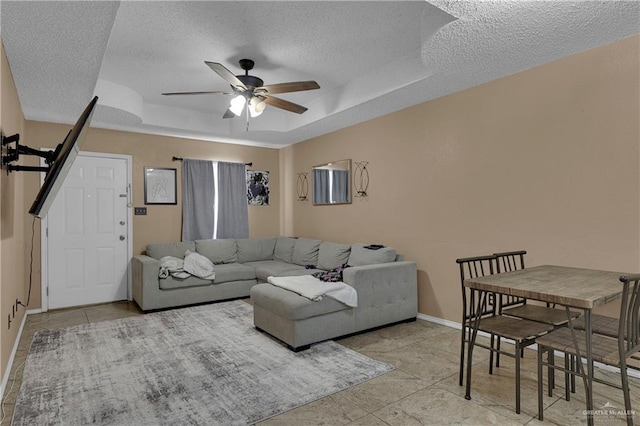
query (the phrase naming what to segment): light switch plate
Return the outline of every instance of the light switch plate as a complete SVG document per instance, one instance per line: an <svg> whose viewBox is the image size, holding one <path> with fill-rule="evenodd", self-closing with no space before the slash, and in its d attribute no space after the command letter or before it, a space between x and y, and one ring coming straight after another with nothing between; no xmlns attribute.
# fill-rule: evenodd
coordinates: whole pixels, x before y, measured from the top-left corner
<svg viewBox="0 0 640 426"><path fill-rule="evenodd" d="M145 207L134 207L134 215L147 215L147 208Z"/></svg>

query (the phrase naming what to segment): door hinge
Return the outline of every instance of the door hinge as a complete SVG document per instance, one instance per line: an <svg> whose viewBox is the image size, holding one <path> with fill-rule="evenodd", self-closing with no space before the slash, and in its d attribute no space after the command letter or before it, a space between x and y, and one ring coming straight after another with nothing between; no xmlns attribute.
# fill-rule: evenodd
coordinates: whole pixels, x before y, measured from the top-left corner
<svg viewBox="0 0 640 426"><path fill-rule="evenodd" d="M49 287L46 287L46 295L49 296Z"/></svg>
<svg viewBox="0 0 640 426"><path fill-rule="evenodd" d="M48 226L45 230L45 235L48 239Z"/></svg>

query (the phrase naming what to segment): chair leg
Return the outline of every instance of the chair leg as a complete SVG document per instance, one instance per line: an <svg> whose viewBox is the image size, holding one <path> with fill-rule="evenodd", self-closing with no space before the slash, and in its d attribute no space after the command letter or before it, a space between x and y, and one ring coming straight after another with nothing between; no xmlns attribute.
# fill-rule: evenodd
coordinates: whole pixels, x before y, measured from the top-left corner
<svg viewBox="0 0 640 426"><path fill-rule="evenodd" d="M459 369L459 386L463 385L464 364L465 356L465 340L467 327L465 326L463 321L461 340L460 364Z"/></svg>
<svg viewBox="0 0 640 426"><path fill-rule="evenodd" d="M556 369L553 367L556 365L555 354L551 348L547 352L547 385L549 389L549 396L553 396L553 389L556 385L555 380L556 382Z"/></svg>
<svg viewBox="0 0 640 426"><path fill-rule="evenodd" d="M470 392L471 392L472 367L473 363L472 361L473 351L477 335L477 328L473 328L469 327L471 331L467 345L468 355L467 353L466 376L466 380L465 399L470 400L471 398Z"/></svg>
<svg viewBox="0 0 640 426"><path fill-rule="evenodd" d="M569 380L570 382L568 370L570 370L572 361L568 353L564 353L565 361L565 370L564 374L565 380L565 397L566 401L570 401L570 385Z"/></svg>
<svg viewBox="0 0 640 426"><path fill-rule="evenodd" d="M537 388L538 396L538 417L539 421L543 421L543 383L542 379L543 369L543 356L544 348L539 344L537 354L537 380L538 384Z"/></svg>
<svg viewBox="0 0 640 426"><path fill-rule="evenodd" d="M576 392L576 376L575 374L571 374L571 392L574 393ZM573 372L577 372L577 365L576 361L577 361L576 357L573 355L571 355L571 363L572 361L571 370Z"/></svg>
<svg viewBox="0 0 640 426"><path fill-rule="evenodd" d="M499 368L500 366L500 357L501 339L499 335L497 338L497 342L496 351L497 349L496 356L496 368Z"/></svg>
<svg viewBox="0 0 640 426"><path fill-rule="evenodd" d="M493 368L494 352L492 349L490 353L489 374L493 374ZM492 334L490 338L490 346L493 350L495 343L495 336ZM496 365L499 364L499 359L496 360ZM498 348L499 346L499 339L498 341Z"/></svg>
<svg viewBox="0 0 640 426"><path fill-rule="evenodd" d="M521 348L519 343L516 343L515 361L516 377L516 414L520 414L520 367L521 359L519 355Z"/></svg>
<svg viewBox="0 0 640 426"><path fill-rule="evenodd" d="M626 360L622 359L620 365L620 371L622 384L622 388L624 396L626 421L628 426L633 426L633 416L630 397L630 392L627 373Z"/></svg>

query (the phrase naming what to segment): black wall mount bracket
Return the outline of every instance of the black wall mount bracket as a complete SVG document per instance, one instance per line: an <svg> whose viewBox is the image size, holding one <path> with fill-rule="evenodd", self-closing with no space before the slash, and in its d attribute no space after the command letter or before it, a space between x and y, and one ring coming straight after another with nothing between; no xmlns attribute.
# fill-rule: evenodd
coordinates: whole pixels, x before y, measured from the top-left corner
<svg viewBox="0 0 640 426"><path fill-rule="evenodd" d="M60 146L60 144L56 150L50 151L42 151L19 144L20 137L19 133L9 136L2 135L1 140L1 144L3 151L7 154L0 157L0 167L6 168L7 174L13 171L23 171L48 172L55 157ZM30 166L11 164L17 162L19 159L21 154L37 156L45 159L47 166Z"/></svg>

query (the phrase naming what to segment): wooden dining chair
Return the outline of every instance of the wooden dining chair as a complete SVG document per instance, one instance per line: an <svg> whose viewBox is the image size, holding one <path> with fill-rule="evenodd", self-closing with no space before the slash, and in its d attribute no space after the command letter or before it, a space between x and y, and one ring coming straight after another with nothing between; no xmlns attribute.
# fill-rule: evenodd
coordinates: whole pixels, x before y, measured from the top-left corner
<svg viewBox="0 0 640 426"><path fill-rule="evenodd" d="M627 369L632 368L640 370L640 361L637 357L640 347L640 274L619 277L623 286L620 313L617 323L617 332L615 338L593 332L591 336L592 355L593 361L620 368L621 384L593 377L594 382L602 383L622 390L624 395L626 419L628 426L633 425L633 414L631 404ZM561 328L537 339L538 349L538 420L543 421L543 381L542 376L544 367L561 370L567 375L578 376L585 378L585 366L579 361L577 367L568 364L568 355L580 360L582 355L586 354L586 340L584 330L576 330L571 322L568 327ZM552 351L565 353L565 366L561 368L548 360L544 361L544 353L551 357ZM585 385L586 401L592 400L592 389ZM578 343L577 352L574 343L574 334ZM551 397L553 389L549 386L548 392ZM567 392L566 398L570 397Z"/></svg>
<svg viewBox="0 0 640 426"><path fill-rule="evenodd" d="M468 347L474 339L474 333L481 332L488 334L490 339L489 345L476 341L473 345L490 351L490 358L489 373L493 375L493 354L501 354L515 358L516 413L520 414L520 357L521 349L534 343L536 338L552 330L553 326L547 324L501 315L499 311L499 298L493 293L485 293L470 289L464 286L465 279L471 279L496 273L496 255L489 255L476 257L462 258L456 260L459 266L463 303L459 382L462 386L465 363L465 352L469 351L469 357L466 361L466 391L465 398L470 400L472 360L473 348ZM515 350L512 354L499 347L498 341L503 338L512 340L515 345ZM474 330L477 317L477 328Z"/></svg>

